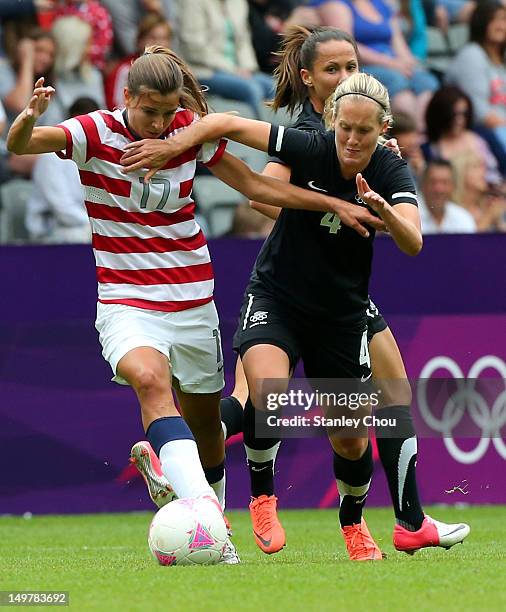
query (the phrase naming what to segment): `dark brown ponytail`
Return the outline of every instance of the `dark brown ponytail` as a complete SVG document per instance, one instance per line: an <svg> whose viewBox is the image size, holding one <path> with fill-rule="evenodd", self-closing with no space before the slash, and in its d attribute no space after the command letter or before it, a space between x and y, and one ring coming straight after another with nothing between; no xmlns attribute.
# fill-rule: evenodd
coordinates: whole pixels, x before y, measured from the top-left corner
<svg viewBox="0 0 506 612"><path fill-rule="evenodd" d="M300 69L303 67L301 63L301 50L304 43L311 35L311 31L302 26L290 26L284 36L280 49L281 50L275 54L280 58L280 62L273 73L276 80L276 90L274 98L270 106L275 112L281 108L286 108L290 114L293 114L295 109L302 104L307 96L307 90L300 77Z"/></svg>

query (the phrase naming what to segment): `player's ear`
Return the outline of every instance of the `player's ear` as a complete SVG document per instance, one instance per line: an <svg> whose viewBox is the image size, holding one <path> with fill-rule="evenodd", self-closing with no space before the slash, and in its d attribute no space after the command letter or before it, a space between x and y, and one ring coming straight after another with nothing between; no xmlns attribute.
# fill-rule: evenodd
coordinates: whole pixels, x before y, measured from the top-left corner
<svg viewBox="0 0 506 612"><path fill-rule="evenodd" d="M306 87L310 87L313 85L312 81L312 77L308 70L303 68L301 69L300 70L300 77L303 83Z"/></svg>
<svg viewBox="0 0 506 612"><path fill-rule="evenodd" d="M133 106L133 97L130 91L127 87L124 87L123 94L124 92L124 97L125 105L126 107Z"/></svg>
<svg viewBox="0 0 506 612"><path fill-rule="evenodd" d="M386 134L389 128L389 121L387 120L385 120L382 125L381 132L382 134Z"/></svg>

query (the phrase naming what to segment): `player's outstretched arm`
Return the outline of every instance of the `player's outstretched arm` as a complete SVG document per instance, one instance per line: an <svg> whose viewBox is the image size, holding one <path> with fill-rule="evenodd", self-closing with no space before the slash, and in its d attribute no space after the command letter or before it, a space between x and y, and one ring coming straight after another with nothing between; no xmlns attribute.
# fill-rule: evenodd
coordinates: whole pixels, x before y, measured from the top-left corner
<svg viewBox="0 0 506 612"><path fill-rule="evenodd" d="M35 84L32 96L27 106L18 116L13 123L7 135L7 149L11 152L19 155L52 152L60 151L66 147L66 137L63 129L56 127L34 127L36 121L45 111L55 90L51 87L44 87L44 79L42 76Z"/></svg>
<svg viewBox="0 0 506 612"><path fill-rule="evenodd" d="M349 226L366 238L369 234L366 224L379 229L386 229L383 221L372 215L365 208L352 205L342 200L320 193L300 188L272 177L265 176L252 171L243 161L229 154L225 153L219 162L210 167L211 172L218 178L250 199L279 207L337 213L344 224Z"/></svg>
<svg viewBox="0 0 506 612"><path fill-rule="evenodd" d="M262 176L268 176L289 184L291 175L291 169L287 165L275 162L268 162L262 172ZM254 200L250 200L250 206L265 216L275 221L281 212L281 207L274 206Z"/></svg>
<svg viewBox="0 0 506 612"><path fill-rule="evenodd" d="M381 219L385 222L385 226L397 245L404 253L414 256L418 254L421 250L423 243L420 220L418 209L415 205L407 202L396 204L394 207L389 204L377 193L370 188L366 180L359 172L356 177L357 190L360 198L376 212L380 215Z"/></svg>
<svg viewBox="0 0 506 612"><path fill-rule="evenodd" d="M225 137L235 141L266 152L268 148L271 124L265 122L247 119L227 113L212 113L167 139L146 139L128 144L120 161L126 173L143 168L150 168L145 178L146 183L153 175L169 161L193 147Z"/></svg>

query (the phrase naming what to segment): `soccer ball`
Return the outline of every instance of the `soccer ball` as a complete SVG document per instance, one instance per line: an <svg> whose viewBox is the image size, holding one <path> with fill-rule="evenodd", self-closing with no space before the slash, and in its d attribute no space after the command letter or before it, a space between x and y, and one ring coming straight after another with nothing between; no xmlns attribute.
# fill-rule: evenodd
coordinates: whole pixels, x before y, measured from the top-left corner
<svg viewBox="0 0 506 612"><path fill-rule="evenodd" d="M222 513L217 502L208 496L194 499L178 499L169 503L161 508L155 515L150 525L148 537L148 545L153 555L161 565L210 565L220 562L227 538L227 530Z"/></svg>

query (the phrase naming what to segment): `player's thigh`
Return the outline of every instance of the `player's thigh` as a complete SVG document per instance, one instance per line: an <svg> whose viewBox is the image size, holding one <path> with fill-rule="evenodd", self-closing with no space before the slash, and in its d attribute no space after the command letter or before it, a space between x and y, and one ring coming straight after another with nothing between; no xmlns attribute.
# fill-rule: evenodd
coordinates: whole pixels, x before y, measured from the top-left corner
<svg viewBox="0 0 506 612"><path fill-rule="evenodd" d="M173 378L177 379L179 387L185 394L214 394L220 392L224 386L223 367L223 358L218 317L214 301L199 307L171 314L172 340L170 351L170 357Z"/></svg>
<svg viewBox="0 0 506 612"><path fill-rule="evenodd" d="M290 373L290 359L287 353L281 347L266 343L255 344L247 349L242 358L244 370L248 384L249 391L249 395L253 404L257 409L261 409L266 406L267 396L273 393L282 393L287 390Z"/></svg>
<svg viewBox="0 0 506 612"><path fill-rule="evenodd" d="M364 382L368 380L371 374L370 365L370 358L368 348L366 320L345 327L335 326L331 323L324 326L316 326L304 331L305 338L302 347L301 356L304 366L306 377L312 379L358 379Z"/></svg>
<svg viewBox="0 0 506 612"><path fill-rule="evenodd" d="M369 302L366 311L367 332L368 341L370 342L374 335L382 331L388 327L387 323L376 305L369 295Z"/></svg>
<svg viewBox="0 0 506 612"><path fill-rule="evenodd" d="M256 295L251 293L246 296L241 312L238 328L234 337L234 349L240 354L252 402L258 408L264 405L265 395L269 392L281 392L286 390L290 373L294 368L299 356L299 343L291 317L284 307L269 295Z"/></svg>
<svg viewBox="0 0 506 612"><path fill-rule="evenodd" d="M372 336L369 346L373 376L376 387L380 390L381 406L390 406L395 405L399 406L411 404L412 398L411 388L407 376L403 360L399 348L391 331L388 327Z"/></svg>
<svg viewBox="0 0 506 612"><path fill-rule="evenodd" d="M171 340L164 317L168 313L163 313L117 304L105 304L97 303L97 309L96 328L99 333L99 340L102 346L102 353L105 360L109 362L114 374L113 380L121 384L130 384L141 377L145 380L149 375L150 370L153 376L163 370L170 387L170 381L168 365L170 341ZM132 351L141 348L145 349L142 353L143 359L139 362L129 359L125 361L124 358ZM122 361L121 373L117 370ZM122 371L128 378L122 376Z"/></svg>
<svg viewBox="0 0 506 612"><path fill-rule="evenodd" d="M327 428L328 435L335 452L349 458L357 458L361 456L367 436L367 429L363 424L362 418L370 414L371 408L365 394L369 393L368 382L371 377L370 362L367 346L367 326L365 320L354 325L345 327L334 327L330 324L322 328L313 329L309 341L304 343L301 355L306 376L313 389L319 393L319 405L327 418L332 419L334 423L340 423ZM359 426L342 424L342 419L360 419Z"/></svg>

